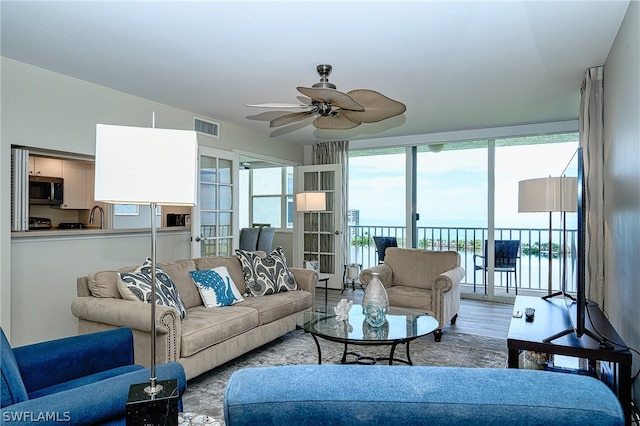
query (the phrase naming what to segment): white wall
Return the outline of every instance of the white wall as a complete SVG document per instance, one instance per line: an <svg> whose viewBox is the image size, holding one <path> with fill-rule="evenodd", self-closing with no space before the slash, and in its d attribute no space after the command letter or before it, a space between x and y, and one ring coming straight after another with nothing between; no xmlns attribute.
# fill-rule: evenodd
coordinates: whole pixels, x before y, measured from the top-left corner
<svg viewBox="0 0 640 426"><path fill-rule="evenodd" d="M150 255L151 239L150 232L143 232L97 236L78 236L13 238L11 245L12 262L11 275L12 288L11 343L16 346L77 334L77 320L70 312L71 301L76 297L76 278L96 271L118 269L122 267L140 265ZM170 260L189 258L189 232L185 230L177 232L163 231L158 232L156 257L159 262Z"/></svg>
<svg viewBox="0 0 640 426"><path fill-rule="evenodd" d="M193 113L147 100L2 57L0 61L1 106L0 209L0 323L14 345L76 334L70 314L71 299L75 294L75 277L107 267L132 265L140 262L140 253L133 254L132 242L125 239L117 239L97 248L92 245L102 243L88 241L71 243L63 240L11 244L10 224L10 145L21 145L93 156L95 153L95 127L97 123L151 127L151 114L155 111L155 125L160 128L193 129ZM213 117L197 116L220 123L220 139L199 134L199 144L231 151L235 149L279 159L288 164L302 164L304 151L301 145L272 138L222 122ZM178 252L183 258L188 252L188 241L176 243ZM47 266L32 267L34 259L39 261L44 258ZM163 252L162 242L158 241L158 251ZM51 304L60 305L54 309Z"/></svg>
<svg viewBox="0 0 640 426"><path fill-rule="evenodd" d="M632 1L605 64L604 71L604 114L605 136L604 190L605 226L605 309L613 325L628 346L640 350L640 311L638 307L640 300L640 203L640 119L640 35L640 2ZM640 401L640 382L636 381L634 388L634 401ZM640 363L640 357L634 353L634 374Z"/></svg>

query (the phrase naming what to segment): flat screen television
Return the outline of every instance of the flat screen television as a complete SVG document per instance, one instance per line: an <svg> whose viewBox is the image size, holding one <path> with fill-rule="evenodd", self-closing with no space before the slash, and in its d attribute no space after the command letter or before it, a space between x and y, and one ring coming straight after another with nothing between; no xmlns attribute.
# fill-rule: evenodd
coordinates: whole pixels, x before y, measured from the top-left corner
<svg viewBox="0 0 640 426"><path fill-rule="evenodd" d="M586 249L586 210L588 205L582 148L579 147L562 174L563 178L576 180L575 190L576 203L575 208L576 246L572 246L570 251L574 267L572 277L574 288L573 294L567 291L567 283L563 276L562 291L567 307L567 312L571 319L572 327L544 340L551 341L566 335L574 333L579 339L585 334L600 343L602 348L613 348L603 337L599 336L587 329L588 311L589 302L587 298L586 285L587 254ZM564 219L563 228L563 234L567 235L567 216L573 214L573 205L571 202L563 213ZM569 188L563 183L562 188ZM568 190L567 194L573 193ZM566 246L566 237L564 242ZM566 262L564 268L566 269Z"/></svg>

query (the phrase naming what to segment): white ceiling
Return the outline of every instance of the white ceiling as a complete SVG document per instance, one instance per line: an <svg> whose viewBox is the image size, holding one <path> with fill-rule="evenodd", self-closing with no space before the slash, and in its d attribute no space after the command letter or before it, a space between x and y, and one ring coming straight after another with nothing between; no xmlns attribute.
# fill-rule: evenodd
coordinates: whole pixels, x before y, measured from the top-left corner
<svg viewBox="0 0 640 426"><path fill-rule="evenodd" d="M1 1L1 49L4 56L259 132L306 145L320 140L367 139L577 119L582 77L586 68L604 63L630 1L408 1L324 1L245 1L153 2L91 1L61 2ZM408 106L404 115L345 131L317 131L308 121L277 129L268 128L268 120L284 113L246 107L248 103L297 102L296 86L310 86L319 80L315 67L323 63L334 65L330 80L343 92L359 88L374 89Z"/></svg>

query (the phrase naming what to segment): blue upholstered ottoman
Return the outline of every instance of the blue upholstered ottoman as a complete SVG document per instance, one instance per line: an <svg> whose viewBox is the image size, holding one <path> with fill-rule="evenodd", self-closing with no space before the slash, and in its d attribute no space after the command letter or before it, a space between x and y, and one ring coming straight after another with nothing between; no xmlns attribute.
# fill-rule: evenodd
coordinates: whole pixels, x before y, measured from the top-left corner
<svg viewBox="0 0 640 426"><path fill-rule="evenodd" d="M232 375L225 391L224 402L224 413L226 426L253 425L395 425L531 425L624 425L624 415L618 400L611 390L594 378L576 375L532 370L436 367L334 365L299 365L242 369Z"/></svg>

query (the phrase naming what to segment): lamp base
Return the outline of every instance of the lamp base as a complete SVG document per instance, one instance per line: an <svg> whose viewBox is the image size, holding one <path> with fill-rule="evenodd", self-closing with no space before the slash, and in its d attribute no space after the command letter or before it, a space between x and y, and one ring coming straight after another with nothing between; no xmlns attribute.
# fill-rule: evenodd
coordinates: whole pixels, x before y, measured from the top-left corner
<svg viewBox="0 0 640 426"><path fill-rule="evenodd" d="M177 426L178 422L178 404L179 396L177 379L169 379L171 380L158 381L156 385L161 385L162 389L158 393L151 395L145 392L145 388L149 386L149 383L134 384L130 386L129 392L126 404L126 425Z"/></svg>

